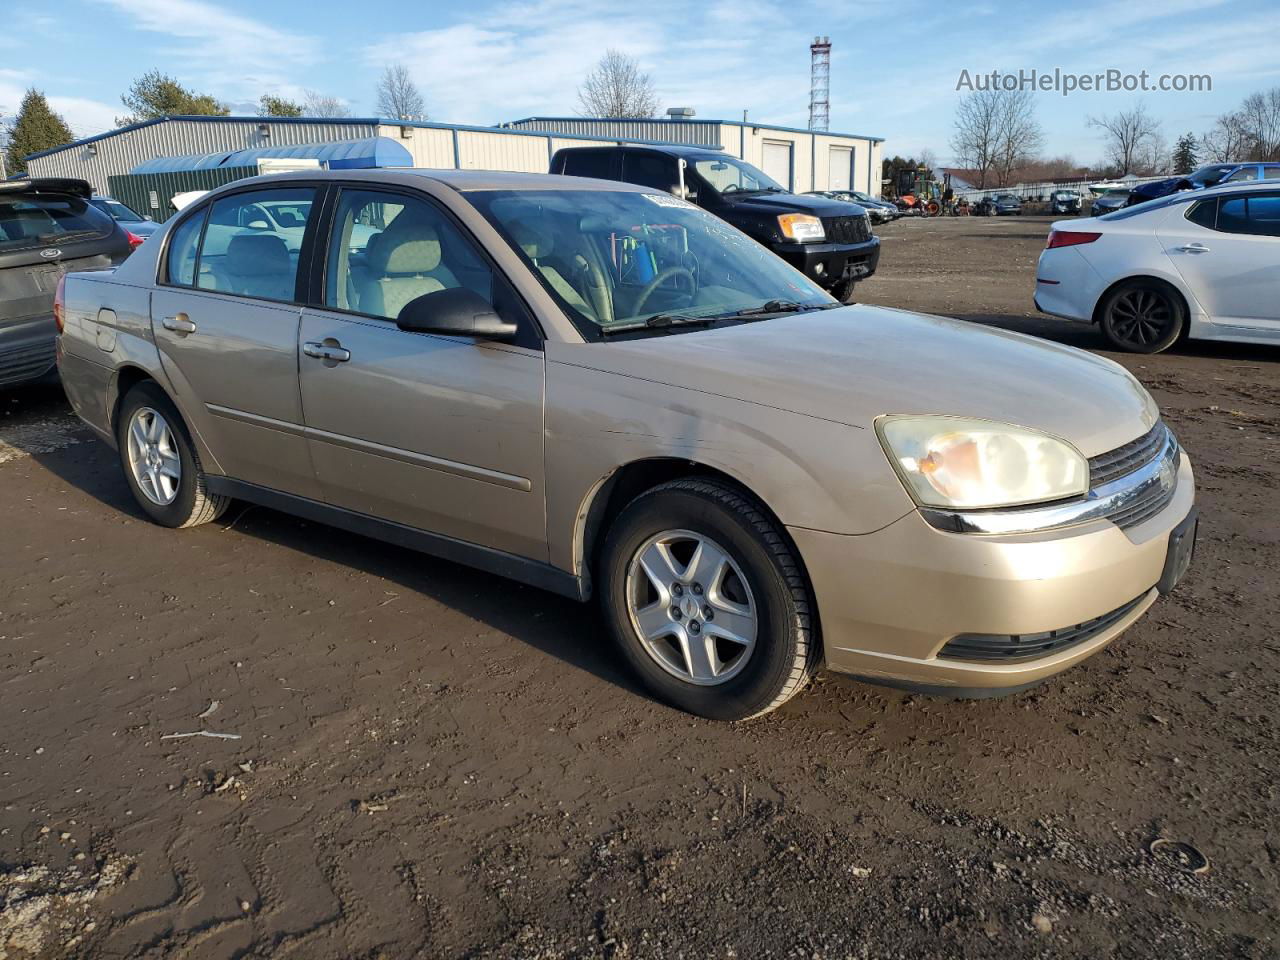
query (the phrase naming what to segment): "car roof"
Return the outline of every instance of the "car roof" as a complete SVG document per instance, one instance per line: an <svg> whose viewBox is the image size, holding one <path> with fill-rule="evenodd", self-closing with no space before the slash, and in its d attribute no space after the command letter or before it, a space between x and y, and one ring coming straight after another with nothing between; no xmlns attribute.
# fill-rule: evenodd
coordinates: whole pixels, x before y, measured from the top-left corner
<svg viewBox="0 0 1280 960"><path fill-rule="evenodd" d="M721 150L711 147L697 145L669 144L634 144L625 142L616 145L585 147L566 147L556 151L557 153L580 152L611 152L623 149L630 151L659 153L678 157L683 156L729 157L730 155Z"/></svg>
<svg viewBox="0 0 1280 960"><path fill-rule="evenodd" d="M326 181L392 184L414 187L426 179L447 186L459 192L489 190L522 191L549 190L589 190L596 191L650 193L657 192L654 188L616 181L539 173L411 168L375 168L369 169L295 171L270 174L234 181L225 187L263 186L302 181ZM225 188L221 187L209 193L223 193Z"/></svg>
<svg viewBox="0 0 1280 960"><path fill-rule="evenodd" d="M1220 184L1193 193L1197 197L1238 191L1273 190L1280 190L1280 179L1264 179L1266 180L1242 181Z"/></svg>

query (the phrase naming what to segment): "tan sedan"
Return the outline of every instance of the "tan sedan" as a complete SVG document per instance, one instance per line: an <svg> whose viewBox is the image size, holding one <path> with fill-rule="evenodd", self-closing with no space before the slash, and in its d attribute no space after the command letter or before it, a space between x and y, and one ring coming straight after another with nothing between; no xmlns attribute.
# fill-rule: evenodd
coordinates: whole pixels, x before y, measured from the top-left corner
<svg viewBox="0 0 1280 960"><path fill-rule="evenodd" d="M469 564L584 600L596 596L622 653L657 697L703 716L736 720L769 711L795 694L821 665L880 682L964 696L1010 691L1044 679L1099 651L1132 623L1185 572L1196 536L1192 468L1146 390L1118 365L1071 348L935 317L839 303L751 239L693 205L642 187L573 178L486 173L376 170L272 176L230 184L184 210L112 275L70 274L59 297L61 378L78 413L119 451L125 478L142 509L161 525L183 527L215 519L232 498L268 505Z"/></svg>

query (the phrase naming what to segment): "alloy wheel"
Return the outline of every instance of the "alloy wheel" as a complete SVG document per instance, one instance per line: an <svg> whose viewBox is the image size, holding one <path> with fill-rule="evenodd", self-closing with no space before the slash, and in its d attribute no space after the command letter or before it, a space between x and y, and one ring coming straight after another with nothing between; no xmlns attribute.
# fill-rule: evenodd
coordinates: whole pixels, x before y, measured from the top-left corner
<svg viewBox="0 0 1280 960"><path fill-rule="evenodd" d="M161 413L150 407L143 406L134 411L127 428L127 457L133 477L137 485L147 499L158 506L167 506L176 499L181 481L181 461L173 431Z"/></svg>
<svg viewBox="0 0 1280 960"><path fill-rule="evenodd" d="M1139 288L1127 291L1116 300L1111 309L1111 328L1116 340L1138 347L1144 347L1157 342L1168 335L1170 325L1176 321L1174 311L1167 297L1157 291Z"/></svg>
<svg viewBox="0 0 1280 960"><path fill-rule="evenodd" d="M649 538L634 553L627 569L626 596L630 621L646 652L664 671L688 683L705 686L725 683L742 671L755 648L758 628L757 605L741 568L723 547L703 534L687 530L668 530Z"/></svg>

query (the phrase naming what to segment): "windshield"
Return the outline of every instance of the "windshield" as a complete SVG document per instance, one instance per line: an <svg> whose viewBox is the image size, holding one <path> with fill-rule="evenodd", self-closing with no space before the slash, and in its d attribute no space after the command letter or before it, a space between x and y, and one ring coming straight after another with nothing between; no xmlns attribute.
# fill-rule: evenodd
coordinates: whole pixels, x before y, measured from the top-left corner
<svg viewBox="0 0 1280 960"><path fill-rule="evenodd" d="M579 329L589 340L622 329L658 329L664 321L735 322L738 311L758 311L751 320L768 313L838 305L829 295L764 247L718 218L670 195L607 191L556 190L552 191L468 191L468 200L494 225Z"/></svg>
<svg viewBox="0 0 1280 960"><path fill-rule="evenodd" d="M112 233L115 228L111 220L80 197L24 193L13 195L0 195L0 251L42 246L76 240L104 237Z"/></svg>
<svg viewBox="0 0 1280 960"><path fill-rule="evenodd" d="M94 198L91 203L118 221L125 222L141 222L145 219L123 203L114 199Z"/></svg>
<svg viewBox="0 0 1280 960"><path fill-rule="evenodd" d="M1199 168L1187 177L1189 181L1201 187L1211 186L1218 183L1230 172L1236 169L1236 164L1217 164Z"/></svg>
<svg viewBox="0 0 1280 960"><path fill-rule="evenodd" d="M721 194L740 192L790 192L757 168L746 162L729 156L716 156L702 159L695 159L692 164L699 175L716 191Z"/></svg>

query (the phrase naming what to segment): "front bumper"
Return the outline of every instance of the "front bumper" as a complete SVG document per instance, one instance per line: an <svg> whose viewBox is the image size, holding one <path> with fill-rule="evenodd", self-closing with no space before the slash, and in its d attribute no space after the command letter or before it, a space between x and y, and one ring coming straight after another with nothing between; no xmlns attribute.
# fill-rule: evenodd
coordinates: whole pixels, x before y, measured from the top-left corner
<svg viewBox="0 0 1280 960"><path fill-rule="evenodd" d="M870 535L847 536L789 527L809 573L818 608L828 668L886 684L969 696L1013 691L1049 678L1102 649L1142 615L1156 597L1169 552L1170 533L1193 511L1194 479L1189 460L1181 454L1174 496L1162 511L1125 531L1105 519L1044 533L1001 536L937 531L915 512ZM943 647L961 635L1029 635L1072 628L1117 612L1129 608L1086 639L1038 658L1009 662L969 660L939 655Z"/></svg>
<svg viewBox="0 0 1280 960"><path fill-rule="evenodd" d="M0 321L0 389L40 379L53 372L55 363L55 339L58 332L52 314L14 320Z"/></svg>
<svg viewBox="0 0 1280 960"><path fill-rule="evenodd" d="M868 240L857 244L783 243L773 245L774 252L821 286L829 287L842 280L861 280L872 276L877 268L880 254L880 239L874 236Z"/></svg>

